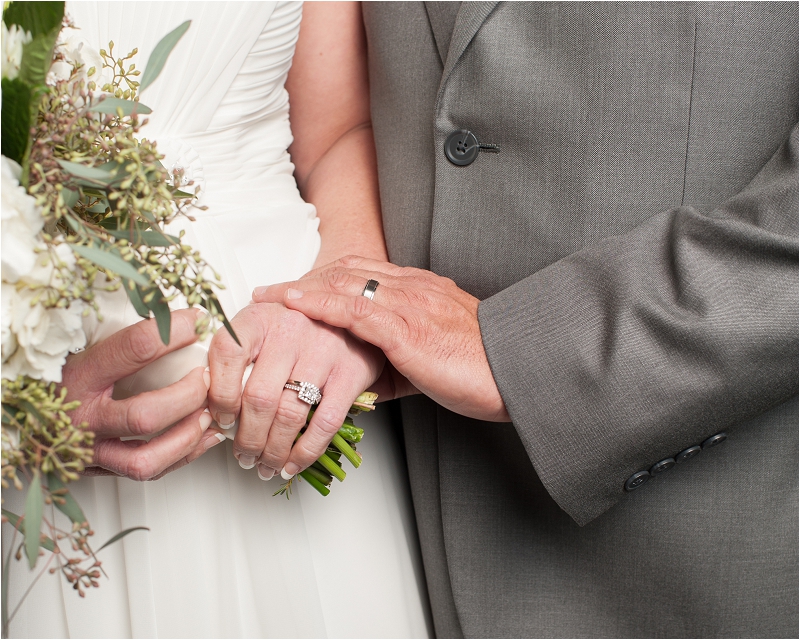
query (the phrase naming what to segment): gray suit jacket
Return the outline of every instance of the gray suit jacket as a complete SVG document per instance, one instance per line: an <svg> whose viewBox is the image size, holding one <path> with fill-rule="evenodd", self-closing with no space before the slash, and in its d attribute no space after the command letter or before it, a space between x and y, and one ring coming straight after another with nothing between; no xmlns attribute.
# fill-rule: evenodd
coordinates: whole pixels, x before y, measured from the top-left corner
<svg viewBox="0 0 800 640"><path fill-rule="evenodd" d="M363 7L369 47L372 109L386 238L392 262L432 269L482 299L479 314L484 346L514 425L491 424L463 418L419 397L403 401L403 418L410 476L438 636L581 637L780 637L798 635L797 515L798 415L798 5L794 3L463 3L403 3L375 3ZM481 152L469 166L455 166L444 155L445 138L456 130L470 130L480 142L500 145L499 153ZM722 431L728 440L626 492L629 478L698 445Z"/></svg>

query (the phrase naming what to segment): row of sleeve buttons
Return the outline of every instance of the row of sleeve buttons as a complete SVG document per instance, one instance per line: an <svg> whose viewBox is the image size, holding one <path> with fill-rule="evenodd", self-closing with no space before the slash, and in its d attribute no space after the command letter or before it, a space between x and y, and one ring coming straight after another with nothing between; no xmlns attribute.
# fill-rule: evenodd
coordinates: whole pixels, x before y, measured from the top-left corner
<svg viewBox="0 0 800 640"><path fill-rule="evenodd" d="M717 445L722 442L727 438L727 434L723 432L710 437L700 444L685 449L673 457L664 459L656 463L648 470L640 471L634 474L625 482L625 491L632 491L640 487L651 478L672 468L676 465L684 462L694 457L702 451Z"/></svg>

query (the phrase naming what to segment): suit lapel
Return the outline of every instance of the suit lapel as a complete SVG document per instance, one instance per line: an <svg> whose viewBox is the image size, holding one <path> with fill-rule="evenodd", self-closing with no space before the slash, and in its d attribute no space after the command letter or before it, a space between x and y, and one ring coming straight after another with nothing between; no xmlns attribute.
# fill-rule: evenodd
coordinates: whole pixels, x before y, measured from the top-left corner
<svg viewBox="0 0 800 640"><path fill-rule="evenodd" d="M456 21L457 16L461 2L448 2L439 1L435 2L425 2L425 7L433 33L442 64L444 66L448 53L450 43Z"/></svg>
<svg viewBox="0 0 800 640"><path fill-rule="evenodd" d="M462 2L458 11L450 39L448 52L445 60L443 74L440 89L444 86L451 71L483 23L498 4L498 2Z"/></svg>

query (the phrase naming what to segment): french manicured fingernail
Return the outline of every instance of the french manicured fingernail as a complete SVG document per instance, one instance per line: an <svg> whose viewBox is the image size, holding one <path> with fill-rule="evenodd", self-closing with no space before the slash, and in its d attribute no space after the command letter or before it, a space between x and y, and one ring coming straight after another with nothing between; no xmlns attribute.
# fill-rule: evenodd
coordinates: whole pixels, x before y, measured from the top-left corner
<svg viewBox="0 0 800 640"><path fill-rule="evenodd" d="M235 414L231 413L219 413L217 417L217 422L221 429L228 429L232 427L235 421Z"/></svg>
<svg viewBox="0 0 800 640"><path fill-rule="evenodd" d="M210 368L207 367L204 371L203 376L204 381L207 388L208 389L210 388L211 380Z"/></svg>
<svg viewBox="0 0 800 640"><path fill-rule="evenodd" d="M204 443L204 449L207 450L220 443L224 441L226 438L223 434L214 432L212 437L207 438Z"/></svg>
<svg viewBox="0 0 800 640"><path fill-rule="evenodd" d="M288 462L281 471L281 477L285 480L289 480L297 474L300 468L297 464L292 462Z"/></svg>
<svg viewBox="0 0 800 640"><path fill-rule="evenodd" d="M253 292L253 297L257 297L261 295L267 290L267 286L259 286L261 287L256 287Z"/></svg>
<svg viewBox="0 0 800 640"><path fill-rule="evenodd" d="M199 416L199 423L201 428L204 433L213 421L209 411L207 409Z"/></svg>
<svg viewBox="0 0 800 640"><path fill-rule="evenodd" d="M302 298L304 294L302 290L300 290L289 288L286 292L287 299L297 299Z"/></svg>
<svg viewBox="0 0 800 640"><path fill-rule="evenodd" d="M275 474L275 470L263 465L259 464L257 468L257 474L260 479L267 481L271 479Z"/></svg>
<svg viewBox="0 0 800 640"><path fill-rule="evenodd" d="M244 469L250 469L254 467L256 460L255 456L245 454L241 454L238 459L239 465Z"/></svg>

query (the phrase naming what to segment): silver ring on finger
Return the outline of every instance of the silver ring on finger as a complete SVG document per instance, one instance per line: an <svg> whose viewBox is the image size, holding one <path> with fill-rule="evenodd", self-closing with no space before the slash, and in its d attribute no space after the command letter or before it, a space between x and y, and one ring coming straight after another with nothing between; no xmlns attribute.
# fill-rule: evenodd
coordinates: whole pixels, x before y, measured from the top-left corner
<svg viewBox="0 0 800 640"><path fill-rule="evenodd" d="M369 299L370 300L374 300L375 293L379 284L379 282L373 279L369 279L366 284L363 290L361 295Z"/></svg>
<svg viewBox="0 0 800 640"><path fill-rule="evenodd" d="M319 388L315 385L313 383L293 380L289 380L285 383L284 388L298 392L298 399L312 406L318 404L322 398L322 394Z"/></svg>

